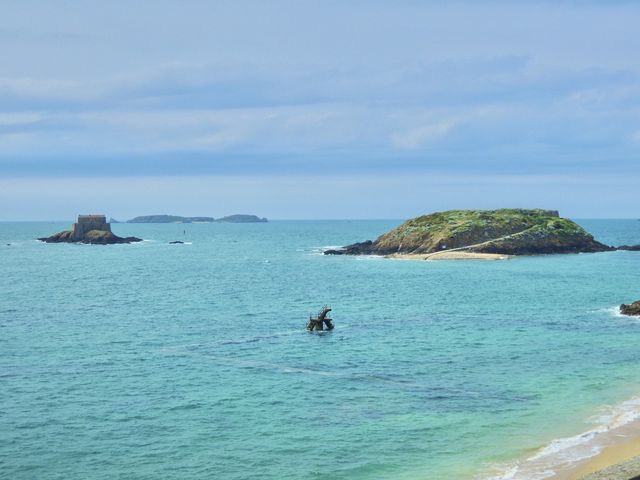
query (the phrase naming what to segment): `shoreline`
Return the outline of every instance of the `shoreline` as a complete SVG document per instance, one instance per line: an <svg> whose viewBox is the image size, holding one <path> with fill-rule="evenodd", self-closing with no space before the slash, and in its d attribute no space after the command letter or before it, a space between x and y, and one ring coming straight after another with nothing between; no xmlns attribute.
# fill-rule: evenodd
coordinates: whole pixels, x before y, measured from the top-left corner
<svg viewBox="0 0 640 480"><path fill-rule="evenodd" d="M601 451L594 456L580 462L565 472L559 472L549 480L632 480L640 475L640 420L636 420L630 424L620 428L618 432L611 432L611 444L603 446Z"/></svg>
<svg viewBox="0 0 640 480"><path fill-rule="evenodd" d="M384 257L389 259L400 260L427 261L454 260L487 260L491 261L500 260L507 260L513 257L511 255L501 254L481 253L458 251L452 250L446 251L424 254L391 254Z"/></svg>
<svg viewBox="0 0 640 480"><path fill-rule="evenodd" d="M613 405L595 419L586 421L594 426L572 436L551 439L547 444L528 455L507 464L500 465L497 470L477 478L496 480L627 480L640 479L640 397L636 396Z"/></svg>

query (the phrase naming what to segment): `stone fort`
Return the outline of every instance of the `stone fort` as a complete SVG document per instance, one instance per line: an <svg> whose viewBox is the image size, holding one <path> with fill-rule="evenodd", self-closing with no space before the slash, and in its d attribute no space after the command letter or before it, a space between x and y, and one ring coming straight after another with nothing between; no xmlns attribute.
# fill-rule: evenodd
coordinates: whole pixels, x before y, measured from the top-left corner
<svg viewBox="0 0 640 480"><path fill-rule="evenodd" d="M111 232L111 228L109 223L107 223L105 215L93 214L95 215L78 215L77 222L73 224L72 236L71 237L72 241L81 240L90 230L97 230Z"/></svg>

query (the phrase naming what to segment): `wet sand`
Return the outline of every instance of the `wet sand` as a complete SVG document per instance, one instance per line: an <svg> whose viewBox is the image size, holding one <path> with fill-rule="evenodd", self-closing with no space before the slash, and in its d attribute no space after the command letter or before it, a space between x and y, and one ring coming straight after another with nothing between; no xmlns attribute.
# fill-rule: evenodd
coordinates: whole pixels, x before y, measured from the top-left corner
<svg viewBox="0 0 640 480"><path fill-rule="evenodd" d="M429 261L440 260L505 260L511 258L511 256L503 254L498 254L478 253L459 251L442 251L428 254L392 254L385 257L386 258L401 260L425 260Z"/></svg>
<svg viewBox="0 0 640 480"><path fill-rule="evenodd" d="M606 434L606 438L600 439L598 443L602 442L608 444L598 454L578 464L572 468L564 471L560 471L548 480L630 480L640 478L640 421L635 421L630 424L617 428Z"/></svg>
<svg viewBox="0 0 640 480"><path fill-rule="evenodd" d="M567 480L630 480L640 476L640 438L637 438L626 444L607 448L598 455L574 471L571 475L567 477Z"/></svg>

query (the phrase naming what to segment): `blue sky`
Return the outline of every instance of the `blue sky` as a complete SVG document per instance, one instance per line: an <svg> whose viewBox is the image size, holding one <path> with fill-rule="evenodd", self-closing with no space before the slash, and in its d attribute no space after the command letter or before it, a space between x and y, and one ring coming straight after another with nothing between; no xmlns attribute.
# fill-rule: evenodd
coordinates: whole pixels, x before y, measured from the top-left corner
<svg viewBox="0 0 640 480"><path fill-rule="evenodd" d="M71 219L77 212L103 212L118 219L153 213L219 216L242 211L272 218L405 218L437 209L513 206L555 208L572 217L637 217L640 170L640 3L628 1L327 1L185 1L87 2L3 1L0 28L0 219Z"/></svg>

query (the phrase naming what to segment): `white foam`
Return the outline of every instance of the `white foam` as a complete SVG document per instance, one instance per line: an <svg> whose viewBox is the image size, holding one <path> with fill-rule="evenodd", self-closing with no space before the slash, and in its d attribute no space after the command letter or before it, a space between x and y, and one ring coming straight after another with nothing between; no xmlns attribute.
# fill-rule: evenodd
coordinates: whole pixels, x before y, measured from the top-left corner
<svg viewBox="0 0 640 480"><path fill-rule="evenodd" d="M601 309L598 311L603 312L608 314L611 316L619 318L628 318L627 316L623 315L620 311L620 307L621 306L618 305L614 306Z"/></svg>
<svg viewBox="0 0 640 480"><path fill-rule="evenodd" d="M355 258L358 260L375 260L384 259L385 257L381 255L360 255Z"/></svg>
<svg viewBox="0 0 640 480"><path fill-rule="evenodd" d="M640 397L635 397L614 406L603 407L603 413L589 419L589 423L596 424L593 428L572 436L555 439L532 455L512 464L493 467L495 473L479 477L489 480L541 480L553 476L557 471L570 468L576 464L600 453L604 447L614 443L618 429L640 420Z"/></svg>

